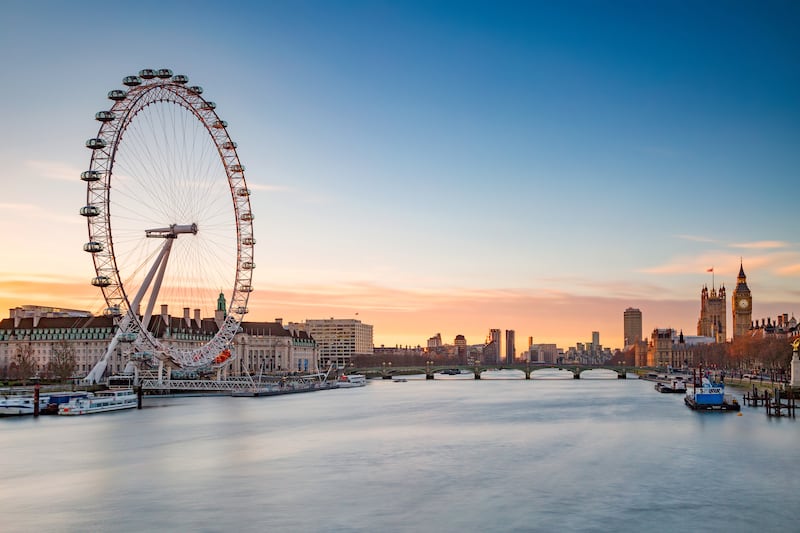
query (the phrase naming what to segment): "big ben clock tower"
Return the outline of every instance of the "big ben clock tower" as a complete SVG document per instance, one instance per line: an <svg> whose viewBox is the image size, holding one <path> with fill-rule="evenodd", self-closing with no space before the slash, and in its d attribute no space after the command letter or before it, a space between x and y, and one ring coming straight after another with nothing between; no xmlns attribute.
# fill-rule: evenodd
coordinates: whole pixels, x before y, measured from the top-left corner
<svg viewBox="0 0 800 533"><path fill-rule="evenodd" d="M735 338L747 334L752 322L752 296L746 282L746 276L743 270L742 264L740 262L740 270L737 279L737 285L733 292L732 304L733 326L733 337Z"/></svg>

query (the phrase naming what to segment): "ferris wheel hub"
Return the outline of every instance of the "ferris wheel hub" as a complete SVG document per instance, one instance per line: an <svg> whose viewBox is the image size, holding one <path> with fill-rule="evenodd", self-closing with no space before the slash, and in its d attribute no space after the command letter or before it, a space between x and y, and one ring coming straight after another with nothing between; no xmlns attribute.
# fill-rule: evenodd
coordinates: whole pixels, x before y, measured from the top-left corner
<svg viewBox="0 0 800 533"><path fill-rule="evenodd" d="M151 238L157 238L172 239L177 238L178 234L198 234L198 227L196 223L182 225L173 224L165 228L158 228L145 230L146 237Z"/></svg>

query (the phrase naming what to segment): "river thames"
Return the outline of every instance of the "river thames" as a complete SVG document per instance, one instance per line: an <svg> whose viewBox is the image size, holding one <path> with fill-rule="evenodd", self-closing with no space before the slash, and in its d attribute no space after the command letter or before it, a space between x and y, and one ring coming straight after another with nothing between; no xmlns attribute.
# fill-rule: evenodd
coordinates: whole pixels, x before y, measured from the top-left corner
<svg viewBox="0 0 800 533"><path fill-rule="evenodd" d="M683 405L682 395L658 394L650 382L633 380L501 381L371 381L366 387L264 398L201 397L181 398L145 398L144 409L80 417L30 417L0 420L1 487L0 530L10 531L364 531L677 531L683 529L721 531L796 531L800 518L797 500L800 489L800 420L767 418L763 408L743 408L742 413L694 413Z"/></svg>

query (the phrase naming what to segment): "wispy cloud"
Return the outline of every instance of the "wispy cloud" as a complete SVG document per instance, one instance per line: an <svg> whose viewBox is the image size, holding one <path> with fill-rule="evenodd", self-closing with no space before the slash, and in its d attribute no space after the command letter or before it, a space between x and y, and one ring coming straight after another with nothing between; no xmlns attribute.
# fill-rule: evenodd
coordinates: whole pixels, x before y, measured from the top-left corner
<svg viewBox="0 0 800 533"><path fill-rule="evenodd" d="M693 235L680 234L675 236L677 238L694 242L709 243L716 243L716 240L708 237L703 236Z"/></svg>
<svg viewBox="0 0 800 533"><path fill-rule="evenodd" d="M777 249L782 249L791 247L791 244L783 241L754 241L756 242L740 243L735 243L728 245L732 248L734 248L764 250Z"/></svg>
<svg viewBox="0 0 800 533"><path fill-rule="evenodd" d="M24 164L40 177L53 180L75 182L79 177L81 170L71 165L65 163L54 161L30 160L26 160Z"/></svg>

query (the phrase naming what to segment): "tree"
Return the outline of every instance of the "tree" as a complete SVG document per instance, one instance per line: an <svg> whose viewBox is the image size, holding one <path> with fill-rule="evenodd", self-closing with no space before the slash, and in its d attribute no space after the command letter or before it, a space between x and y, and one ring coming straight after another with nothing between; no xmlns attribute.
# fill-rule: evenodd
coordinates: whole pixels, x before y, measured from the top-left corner
<svg viewBox="0 0 800 533"><path fill-rule="evenodd" d="M76 358L74 348L65 340L61 340L53 346L52 354L48 366L48 372L56 377L62 382L70 379L75 371L76 363Z"/></svg>
<svg viewBox="0 0 800 533"><path fill-rule="evenodd" d="M15 360L18 378L25 384L30 377L32 377L36 370L36 362L33 355L33 347L29 344L18 344L16 349Z"/></svg>

